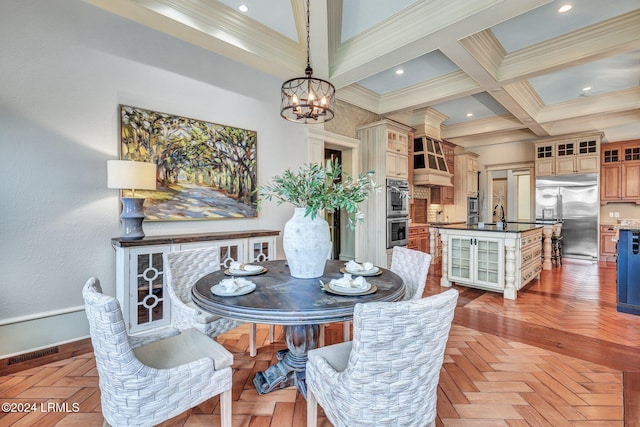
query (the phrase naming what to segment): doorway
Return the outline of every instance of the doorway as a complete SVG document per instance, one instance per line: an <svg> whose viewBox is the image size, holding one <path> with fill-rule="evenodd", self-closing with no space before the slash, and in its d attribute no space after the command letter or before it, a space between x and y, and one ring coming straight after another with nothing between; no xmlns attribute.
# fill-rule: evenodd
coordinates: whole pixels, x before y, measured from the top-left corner
<svg viewBox="0 0 640 427"><path fill-rule="evenodd" d="M505 222L507 217L508 199L508 183L507 178L493 178L492 202L493 210L492 222Z"/></svg>
<svg viewBox="0 0 640 427"><path fill-rule="evenodd" d="M339 259L341 244L341 213L339 209L332 212L325 212L325 220L328 222L330 230L330 236L332 244L330 259ZM342 152L338 150L327 148L325 148L324 155L325 165L332 161L336 161L340 164L342 164ZM336 179L337 182L341 181L341 176Z"/></svg>
<svg viewBox="0 0 640 427"><path fill-rule="evenodd" d="M494 216L495 207L499 204L499 196L502 195L502 208L503 206L506 221L529 222L535 217L535 204L533 199L535 192L534 167L534 162L521 162L517 163L485 165L486 179L480 182L481 204L484 213L481 217L488 221L496 221L498 215Z"/></svg>
<svg viewBox="0 0 640 427"><path fill-rule="evenodd" d="M339 154L343 172L355 178L359 173L359 140L330 132L311 126L308 130L308 163L325 163L325 149L330 150L328 156ZM331 257L335 257L340 260L355 260L360 253L361 237L360 227L350 228L348 222L348 215L343 212L338 218L329 218L328 223L330 224L333 243Z"/></svg>

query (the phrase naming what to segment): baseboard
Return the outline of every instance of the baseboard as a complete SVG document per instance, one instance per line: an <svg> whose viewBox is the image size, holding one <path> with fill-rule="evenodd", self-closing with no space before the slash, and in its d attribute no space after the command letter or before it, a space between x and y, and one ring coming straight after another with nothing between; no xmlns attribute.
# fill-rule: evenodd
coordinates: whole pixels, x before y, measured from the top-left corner
<svg viewBox="0 0 640 427"><path fill-rule="evenodd" d="M89 337L80 340L33 351L27 352L2 359L0 359L0 376L11 374L65 359L94 351Z"/></svg>
<svg viewBox="0 0 640 427"><path fill-rule="evenodd" d="M26 353L42 350L83 339L89 337L89 326L83 306L79 306L52 312L44 312L22 317L2 320L0 326L0 358L9 358Z"/></svg>

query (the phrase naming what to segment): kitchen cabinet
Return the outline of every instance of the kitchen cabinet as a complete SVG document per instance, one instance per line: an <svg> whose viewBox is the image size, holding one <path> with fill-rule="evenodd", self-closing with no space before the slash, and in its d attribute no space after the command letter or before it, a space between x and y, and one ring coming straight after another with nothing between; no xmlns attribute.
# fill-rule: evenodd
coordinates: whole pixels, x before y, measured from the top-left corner
<svg viewBox="0 0 640 427"><path fill-rule="evenodd" d="M361 171L375 171L375 179L383 186L386 178L393 179L408 180L409 161L408 156L409 149L408 144L410 135L415 129L390 120L383 120L358 127L357 134L360 143ZM361 261L367 261L384 268L388 267L387 238L386 232L387 228L386 198L384 190L378 197L370 197L359 206L366 221L358 226L360 232L356 234L356 244L358 256Z"/></svg>
<svg viewBox="0 0 640 427"><path fill-rule="evenodd" d="M441 286L450 287L453 282L471 287L493 291L502 292L505 299L516 299L517 291L539 275L542 270L542 227L535 225L508 223L507 229L499 229L495 226L488 225L481 229L476 226L448 226L438 228L442 242L442 271Z"/></svg>
<svg viewBox="0 0 640 427"><path fill-rule="evenodd" d="M546 140L535 144L535 168L536 176L542 176L587 173L598 173L600 165L600 148L601 134L588 134L586 135L580 135L569 138L563 137L563 139Z"/></svg>
<svg viewBox="0 0 640 427"><path fill-rule="evenodd" d="M455 203L454 197L455 191L455 186L435 186L431 188L431 202L435 204L450 205ZM450 174L455 178L455 157L454 153L455 145L443 140L441 145L444 157Z"/></svg>
<svg viewBox="0 0 640 427"><path fill-rule="evenodd" d="M456 173L453 180L455 189L454 198L454 209L451 218L452 222L467 222L467 212L468 196L478 196L478 154L466 151L455 154L455 167Z"/></svg>
<svg viewBox="0 0 640 427"><path fill-rule="evenodd" d="M617 311L638 315L640 315L640 283L637 279L640 274L640 230L636 228L629 229L621 228L619 231L619 237L617 255Z"/></svg>
<svg viewBox="0 0 640 427"><path fill-rule="evenodd" d="M389 178L408 179L408 133L391 129L387 129L386 167L386 176Z"/></svg>
<svg viewBox="0 0 640 427"><path fill-rule="evenodd" d="M602 205L612 202L634 202L640 205L640 140L633 140L614 143L609 143L603 144L601 149L602 153L601 158L600 199Z"/></svg>
<svg viewBox="0 0 640 427"><path fill-rule="evenodd" d="M472 283L477 286L488 289L498 291L502 291L502 278L504 274L503 263L503 240L483 237L451 236L448 242L449 248L449 266L448 275L450 281L465 283Z"/></svg>
<svg viewBox="0 0 640 427"><path fill-rule="evenodd" d="M171 301L165 289L165 281L163 253L214 246L220 247L220 269L228 268L231 262L236 261L245 263L266 261L276 258L276 237L280 231L264 230L209 233L182 235L160 236L148 236L140 240L126 240L114 237L111 242L116 252L116 296L121 306L127 330L131 335L170 325Z"/></svg>
<svg viewBox="0 0 640 427"><path fill-rule="evenodd" d="M612 240L616 237L616 231L613 225L600 225L600 261L606 261L610 257L615 257L617 249L616 241Z"/></svg>
<svg viewBox="0 0 640 427"><path fill-rule="evenodd" d="M386 152L386 159L387 171L386 176L389 178L408 179L408 156L395 153L396 152Z"/></svg>
<svg viewBox="0 0 640 427"><path fill-rule="evenodd" d="M409 228L408 241L407 248L429 253L429 227L425 225L410 225Z"/></svg>

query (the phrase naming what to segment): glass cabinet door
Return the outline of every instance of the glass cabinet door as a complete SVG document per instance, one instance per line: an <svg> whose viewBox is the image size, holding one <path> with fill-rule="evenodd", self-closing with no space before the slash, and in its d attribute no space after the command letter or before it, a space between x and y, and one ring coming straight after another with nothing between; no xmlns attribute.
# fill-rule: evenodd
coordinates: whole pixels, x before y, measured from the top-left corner
<svg viewBox="0 0 640 427"><path fill-rule="evenodd" d="M499 285L501 282L501 278L503 258L501 241L497 240L490 240L476 239L475 249L476 267L476 282L488 285Z"/></svg>
<svg viewBox="0 0 640 427"><path fill-rule="evenodd" d="M165 291L165 280L163 260L163 253L169 251L169 245L162 246L150 246L131 249L129 253L130 276L129 280L130 288L128 293L129 300L126 304L128 311L128 328L132 334L142 330L166 325L170 323L169 310L169 298Z"/></svg>
<svg viewBox="0 0 640 427"><path fill-rule="evenodd" d="M471 239L462 237L451 237L449 244L450 257L449 270L448 274L452 280L459 279L471 280L472 276L472 260Z"/></svg>

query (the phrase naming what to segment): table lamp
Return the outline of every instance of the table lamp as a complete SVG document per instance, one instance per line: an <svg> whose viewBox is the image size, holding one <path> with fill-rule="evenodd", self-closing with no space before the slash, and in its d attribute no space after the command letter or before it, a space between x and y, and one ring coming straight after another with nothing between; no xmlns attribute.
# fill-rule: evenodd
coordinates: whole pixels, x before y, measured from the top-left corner
<svg viewBox="0 0 640 427"><path fill-rule="evenodd" d="M139 198L135 197L135 190L156 190L156 165L152 163L136 161L120 160L108 160L107 167L108 178L107 187L132 191L130 197L125 197L123 190L121 222L123 227L122 230L121 238L128 240L137 240L141 239L145 236L142 227L142 223L145 217L143 209L144 198Z"/></svg>

